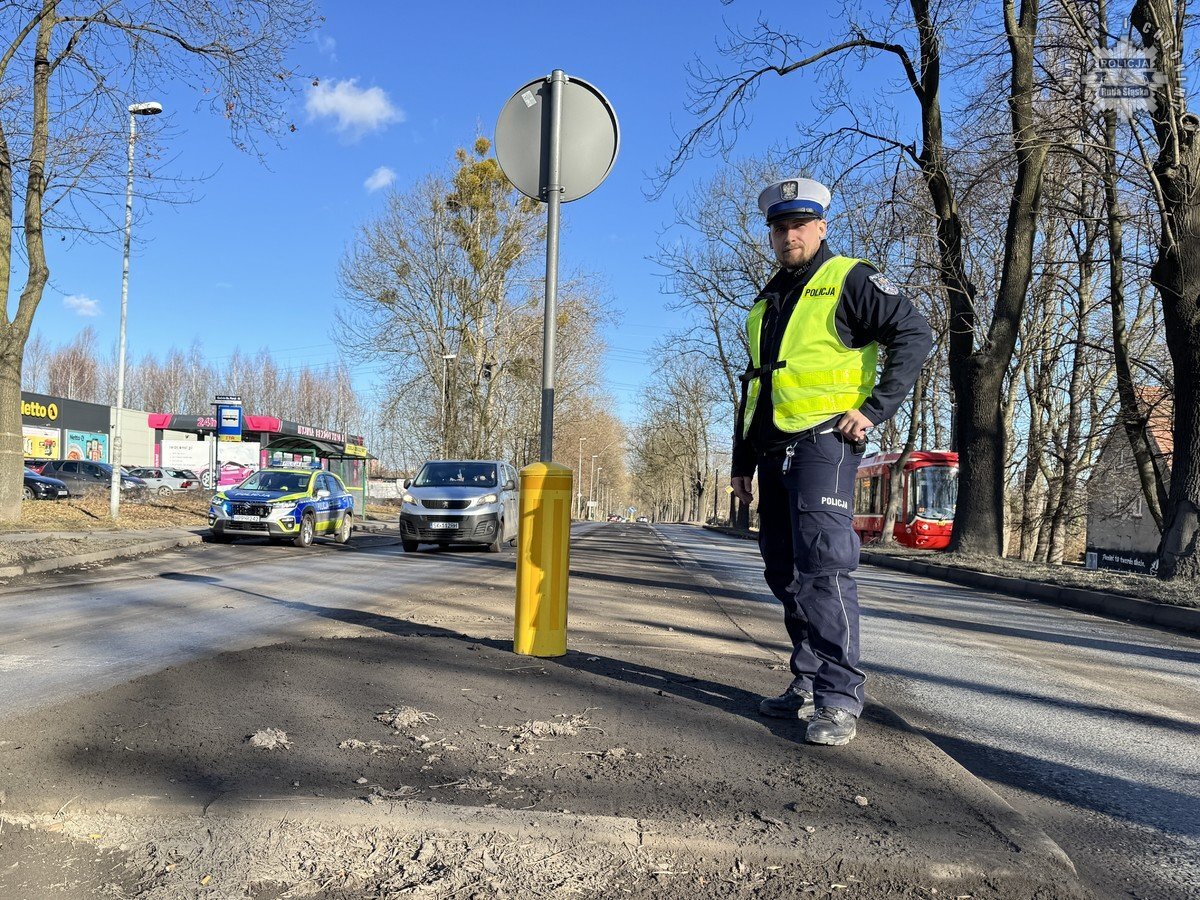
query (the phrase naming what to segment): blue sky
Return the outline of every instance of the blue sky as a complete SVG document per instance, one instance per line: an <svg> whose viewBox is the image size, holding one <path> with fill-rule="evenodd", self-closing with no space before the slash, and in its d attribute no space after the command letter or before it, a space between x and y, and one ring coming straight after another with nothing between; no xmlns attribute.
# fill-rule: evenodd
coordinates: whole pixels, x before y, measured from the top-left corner
<svg viewBox="0 0 1200 900"><path fill-rule="evenodd" d="M681 132L693 123L686 111L686 66L697 53L712 62L727 24L750 28L761 13L783 30L805 29L814 41L833 28L837 4L755 3L690 0L596 4L488 3L442 4L364 0L324 4L325 27L294 55L298 69L320 77L321 87L297 97L289 116L298 126L278 150L268 145L266 165L232 147L222 121L196 108L196 98L182 89L130 101L162 101L171 127L175 169L192 176L211 173L189 205L150 208L139 218L131 270L127 334L132 358L201 340L209 358L218 364L238 346L250 354L267 345L283 367L332 362L340 355L330 336L337 295L336 267L357 226L381 210L387 186L404 189L428 173L446 168L456 147L468 146L478 131L490 137L501 107L516 89L558 67L604 91L621 121L621 151L609 179L593 194L563 207L562 266L599 273L622 322L607 334L606 384L626 420L637 419L636 395L651 362L650 345L679 323L666 303L651 257L660 231L674 218L672 200L712 173L715 160L695 159L658 202L645 199L650 176L674 148L672 121ZM119 317L121 259L119 246L51 243L52 278L33 328L57 344L91 324L105 347L115 346ZM738 155L751 155L794 134L794 124L811 110L807 85L795 77L766 84L754 106L754 122L739 142ZM356 383L365 391L372 385L378 363L351 360Z"/></svg>

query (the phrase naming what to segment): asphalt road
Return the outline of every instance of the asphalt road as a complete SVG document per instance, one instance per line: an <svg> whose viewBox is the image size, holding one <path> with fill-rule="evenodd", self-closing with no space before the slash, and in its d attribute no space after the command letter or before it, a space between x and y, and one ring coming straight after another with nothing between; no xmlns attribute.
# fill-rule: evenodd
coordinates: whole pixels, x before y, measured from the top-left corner
<svg viewBox="0 0 1200 900"><path fill-rule="evenodd" d="M1099 897L1179 898L1200 895L1200 648L1194 639L873 568L860 571L864 655L872 696L905 716L1021 811L1034 818L1068 852ZM444 599L471 596L482 580L512 566L512 549L498 555L469 551L403 553L394 538L358 534L348 547L321 541L307 552L253 541L226 546L206 545L0 591L0 719L214 653L351 629L366 614L406 615L435 603L440 615L477 618L480 610ZM719 586L710 588L748 638L782 647L785 636L761 577L755 544L686 526L660 526L657 532ZM577 526L577 532L606 527L597 523Z"/></svg>
<svg viewBox="0 0 1200 900"><path fill-rule="evenodd" d="M357 531L348 546L321 539L304 551L254 538L230 544L203 544L71 575L46 574L0 589L0 719L99 690L166 667L217 653L332 632L371 613L404 614L437 599L436 592L469 594L483 576L514 565L513 547L492 555L476 547L456 547L441 552L425 544L417 554L404 554L397 537ZM573 525L573 535L604 526L600 522Z"/></svg>
<svg viewBox="0 0 1200 900"><path fill-rule="evenodd" d="M1194 638L866 566L859 573L864 668L869 673L868 693L924 730L939 745L1021 811L1032 817L1065 849L1100 898L1179 898L1200 896L1200 645ZM657 530L742 604L776 604L763 582L755 543L686 526L660 526Z"/></svg>
<svg viewBox="0 0 1200 900"><path fill-rule="evenodd" d="M326 633L331 623L308 599L320 598L321 606L353 612L390 612L411 607L424 585L461 583L482 567L490 572L504 558L511 564L512 548L498 555L461 550L404 554L397 539L357 533L348 546L320 540L306 551L249 540L228 545L206 544L121 563L59 583L50 576L35 591L24 585L0 591L0 718L115 685L168 666L220 652Z"/></svg>

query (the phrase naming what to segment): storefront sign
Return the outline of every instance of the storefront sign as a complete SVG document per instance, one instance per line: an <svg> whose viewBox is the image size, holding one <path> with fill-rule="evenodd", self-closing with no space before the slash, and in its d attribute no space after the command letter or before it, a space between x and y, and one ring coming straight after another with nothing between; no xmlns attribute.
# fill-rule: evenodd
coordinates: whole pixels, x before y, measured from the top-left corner
<svg viewBox="0 0 1200 900"><path fill-rule="evenodd" d="M111 409L106 405L96 404L22 391L20 407L23 425L33 427L52 427L108 435L111 425Z"/></svg>
<svg viewBox="0 0 1200 900"><path fill-rule="evenodd" d="M59 409L57 404L53 402L47 404L43 404L33 400L27 401L23 400L21 403L21 415L33 418L46 419L52 421L57 420L59 413Z"/></svg>

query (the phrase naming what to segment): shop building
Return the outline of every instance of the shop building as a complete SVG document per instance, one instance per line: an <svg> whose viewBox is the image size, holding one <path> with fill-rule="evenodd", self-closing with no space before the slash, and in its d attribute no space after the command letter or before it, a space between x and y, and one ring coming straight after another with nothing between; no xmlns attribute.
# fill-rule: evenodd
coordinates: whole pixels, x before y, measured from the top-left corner
<svg viewBox="0 0 1200 900"><path fill-rule="evenodd" d="M216 443L216 415L187 416L122 409L23 391L21 397L23 458L41 460L80 459L109 463L118 412L120 417L124 467L161 466L193 470L209 488L237 484L251 472L269 466L321 467L338 475L354 495L358 515L364 512L367 460L371 458L361 437L268 416L244 416L242 441Z"/></svg>
<svg viewBox="0 0 1200 900"><path fill-rule="evenodd" d="M113 407L22 391L21 398L23 458L40 460L83 459L106 463L110 461L117 411ZM153 434L147 423L145 411L122 409L120 413L123 444L123 465L149 465L152 459Z"/></svg>

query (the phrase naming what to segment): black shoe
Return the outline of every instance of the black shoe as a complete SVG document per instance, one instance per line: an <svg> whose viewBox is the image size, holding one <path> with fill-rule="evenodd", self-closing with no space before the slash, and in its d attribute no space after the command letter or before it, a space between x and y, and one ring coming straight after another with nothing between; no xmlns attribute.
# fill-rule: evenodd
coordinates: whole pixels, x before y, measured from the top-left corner
<svg viewBox="0 0 1200 900"><path fill-rule="evenodd" d="M761 715L778 718L797 718L806 719L812 716L815 711L812 693L795 690L790 688L781 695L763 699L759 705L759 711Z"/></svg>
<svg viewBox="0 0 1200 900"><path fill-rule="evenodd" d="M807 742L815 744L839 746L849 743L856 735L857 716L847 710L835 707L820 707L815 713L807 728L806 735Z"/></svg>

